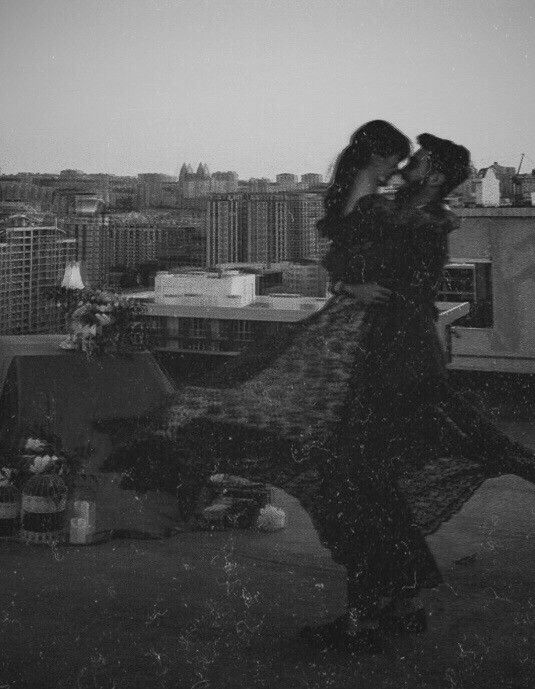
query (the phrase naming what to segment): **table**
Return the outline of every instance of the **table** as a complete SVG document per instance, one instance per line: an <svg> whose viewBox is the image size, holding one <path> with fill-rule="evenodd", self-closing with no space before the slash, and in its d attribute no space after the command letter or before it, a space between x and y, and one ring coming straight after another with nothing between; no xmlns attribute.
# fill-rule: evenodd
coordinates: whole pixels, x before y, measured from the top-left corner
<svg viewBox="0 0 535 689"><path fill-rule="evenodd" d="M92 464L99 465L111 448L109 443L103 442L104 435L96 429L96 424L103 422L140 419L156 414L167 406L174 389L152 355L146 351L135 352L127 355L114 355L108 354L90 359L82 352L62 350L59 346L65 335L0 336L0 447L8 448L23 435L51 432L60 437L65 449L72 450L90 443L97 446Z"/></svg>

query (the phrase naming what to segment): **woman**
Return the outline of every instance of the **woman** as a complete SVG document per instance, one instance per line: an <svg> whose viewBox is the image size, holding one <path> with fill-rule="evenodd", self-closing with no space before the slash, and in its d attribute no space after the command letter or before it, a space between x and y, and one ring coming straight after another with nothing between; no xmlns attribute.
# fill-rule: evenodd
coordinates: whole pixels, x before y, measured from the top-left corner
<svg viewBox="0 0 535 689"><path fill-rule="evenodd" d="M347 447L322 453L317 439L330 437L334 426L348 423L340 418L350 389L352 369L358 360L360 369L368 371L364 395L370 396L373 376L361 347L364 310L350 297L340 295L335 297L321 313L311 319L294 334L291 344L284 343L283 350L272 346L271 357L257 356L263 366L270 359L275 361L252 380L233 390L183 390L177 419L183 426L188 417L262 428L294 440L293 464L284 457L280 473L290 478L312 464L318 469L315 500L308 506L321 537L336 559L348 567L348 603L351 614L319 631L319 638L350 636L361 642L378 624L377 616L383 597L391 596L391 587L381 588L375 585L387 559L398 571L400 557L410 558L422 571L418 584L434 585L442 581L422 537L411 525L411 515L393 484L387 492L382 472L361 471L367 461L352 461L348 468ZM333 248L329 256L337 261L343 252L363 269L362 261L371 248L377 253L378 239L388 233L388 203L376 195L379 183L388 179L410 152L409 140L387 122L373 121L358 129L338 160L333 181L326 199L326 226L332 229ZM389 290L365 287L368 302L383 302ZM391 538L381 553L375 552L379 540L386 541L385 524L391 525ZM412 563L399 586L413 584L414 570ZM356 578L363 561L368 574L366 583ZM228 463L218 468L243 472L239 463ZM270 461L262 474L273 480L275 469ZM380 432L376 439L374 453L379 450ZM292 491L300 498L300 489L297 485ZM376 489L378 480L383 487L379 494ZM347 274L336 275L347 281ZM374 531L373 542L367 537Z"/></svg>
<svg viewBox="0 0 535 689"><path fill-rule="evenodd" d="M379 640L378 630L424 629L425 614L410 602L419 589L441 583L440 573L399 487L405 469L411 466L417 477L429 454L428 440L433 430L437 446L457 443L464 453L487 460L499 443L490 444L488 452L481 453L470 432L463 435L449 412L444 365L434 326L434 283L439 278L445 257L445 237L452 226L450 217L436 202L447 186L437 187L435 201L406 194L401 208L376 194L378 182L388 178L409 152L409 141L387 122L373 121L358 129L341 155L325 200L326 213L321 225L332 244L325 261L333 281L352 285L384 302L362 306L350 296L338 293L321 312L297 329L290 343L271 347L270 355L249 356L249 362L262 371L246 384L223 390L182 389L181 403L175 410L173 423L180 426L184 436L206 442L206 452L219 445L219 469L261 477L281 485L313 465L312 486L296 479L283 485L307 506L324 543L330 548L334 559L347 567L348 612L341 618L304 634L323 644L339 642L375 648ZM282 436L292 441L292 452L276 457L268 448L253 467L241 453L230 458L228 438L236 438L236 428L264 429L273 439ZM448 155L457 150L447 143L434 156L434 166L452 168ZM407 169L419 193L424 190L412 163ZM415 419L426 425L426 443L422 443L422 430L414 431ZM383 289L369 287L377 282ZM472 485L483 480L479 474Z"/></svg>

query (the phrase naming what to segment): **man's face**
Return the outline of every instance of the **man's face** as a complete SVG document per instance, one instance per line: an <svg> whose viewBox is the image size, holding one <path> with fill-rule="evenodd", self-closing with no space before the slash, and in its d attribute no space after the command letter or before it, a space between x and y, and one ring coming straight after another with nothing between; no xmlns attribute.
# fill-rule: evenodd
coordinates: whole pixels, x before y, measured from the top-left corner
<svg viewBox="0 0 535 689"><path fill-rule="evenodd" d="M412 155L405 167L400 170L402 176L406 183L410 184L417 183L423 183L431 171L431 153L425 149L421 148Z"/></svg>

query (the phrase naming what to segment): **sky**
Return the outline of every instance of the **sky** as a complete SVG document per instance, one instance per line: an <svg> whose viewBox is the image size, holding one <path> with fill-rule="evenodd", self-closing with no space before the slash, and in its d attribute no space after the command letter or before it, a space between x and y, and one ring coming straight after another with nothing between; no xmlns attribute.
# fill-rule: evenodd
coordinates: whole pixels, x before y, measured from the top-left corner
<svg viewBox="0 0 535 689"><path fill-rule="evenodd" d="M337 155L356 128L371 118L387 119L412 138L425 130L467 145L478 168L496 162L517 166L524 152L524 173L535 166L535 1L527 0L232 0L0 0L0 168L3 174L21 171L58 172L64 168L132 175L144 172L175 174L182 163L206 162L210 170L236 170L241 178L273 176L280 172L328 174Z"/></svg>

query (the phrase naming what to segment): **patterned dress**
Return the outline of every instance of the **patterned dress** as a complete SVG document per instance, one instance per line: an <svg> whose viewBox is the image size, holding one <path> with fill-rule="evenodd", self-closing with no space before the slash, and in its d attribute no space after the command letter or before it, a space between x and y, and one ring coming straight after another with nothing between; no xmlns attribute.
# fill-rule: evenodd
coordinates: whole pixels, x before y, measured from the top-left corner
<svg viewBox="0 0 535 689"><path fill-rule="evenodd" d="M195 437L219 457L218 468L275 482L300 499L311 515L323 543L347 569L349 605L373 605L380 597L413 593L441 582L441 576L423 537L451 515L487 477L513 471L531 480L535 479L533 456L498 432L477 410L449 389L443 353L435 330L435 289L446 259L448 233L453 229L452 215L439 207L401 212L386 200L376 195L363 198L342 225L324 262L334 282L361 283L375 282L393 290L390 304L360 308L351 297L338 296L294 331L290 340L264 342L249 354L245 364L254 377L242 384L220 388L183 388L171 413L171 425L181 433Z"/></svg>

